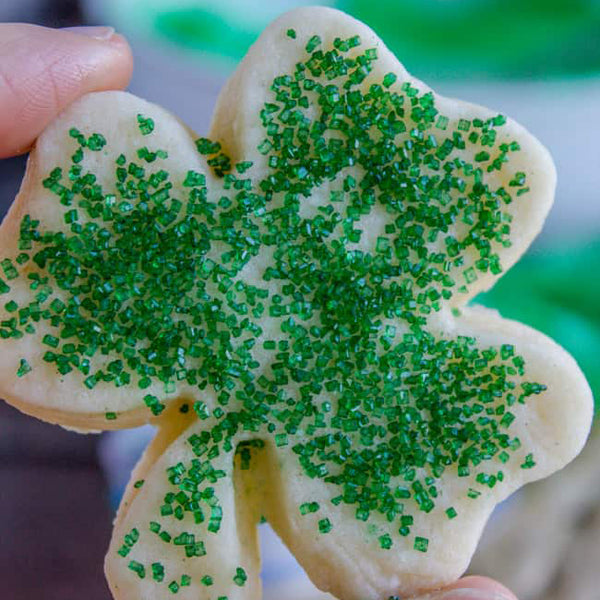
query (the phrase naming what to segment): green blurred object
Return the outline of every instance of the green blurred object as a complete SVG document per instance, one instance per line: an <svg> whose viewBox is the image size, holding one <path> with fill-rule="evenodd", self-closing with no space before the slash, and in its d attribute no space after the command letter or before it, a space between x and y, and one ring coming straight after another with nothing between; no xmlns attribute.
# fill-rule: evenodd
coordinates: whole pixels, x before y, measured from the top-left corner
<svg viewBox="0 0 600 600"><path fill-rule="evenodd" d="M321 0L317 2L309 0L182 0L83 0L88 4L102 4L102 17L121 26L129 33L136 32L155 42L163 42L204 59L209 58L220 69L230 70L243 56L251 44L270 21L286 11L302 5L317 4L338 8L367 23L403 61L411 72L422 78L480 78L542 79L596 74L600 72L600 0L377 0Z"/></svg>
<svg viewBox="0 0 600 600"><path fill-rule="evenodd" d="M462 77L543 78L565 75L584 75L600 72L600 3L596 0L378 0L335 0L319 3L340 8L371 26L394 52L420 77ZM159 36L187 49L228 59L239 60L262 29L276 15L306 2L287 0L266 3L258 0L221 1L197 0L174 4L165 1L153 0L149 3L154 16L154 29ZM145 10L150 10L146 1Z"/></svg>
<svg viewBox="0 0 600 600"><path fill-rule="evenodd" d="M421 77L433 74L437 77L475 77L546 78L550 76L591 74L600 71L600 3L596 0L378 0L344 0L335 4L374 28L394 53L403 57L403 62Z"/></svg>
<svg viewBox="0 0 600 600"><path fill-rule="evenodd" d="M595 397L597 415L600 408L600 277L600 238L592 243L573 249L553 250L527 255L500 280L491 291L479 296L476 301L492 308L498 309L503 316L522 322L541 331L556 341L574 356L587 377Z"/></svg>
<svg viewBox="0 0 600 600"><path fill-rule="evenodd" d="M189 7L178 10L174 9L159 16L156 21L156 29L158 33L170 40L176 40L179 45L191 50L196 50L236 60L243 56L256 37L254 31L237 28L232 28L224 16L198 7Z"/></svg>

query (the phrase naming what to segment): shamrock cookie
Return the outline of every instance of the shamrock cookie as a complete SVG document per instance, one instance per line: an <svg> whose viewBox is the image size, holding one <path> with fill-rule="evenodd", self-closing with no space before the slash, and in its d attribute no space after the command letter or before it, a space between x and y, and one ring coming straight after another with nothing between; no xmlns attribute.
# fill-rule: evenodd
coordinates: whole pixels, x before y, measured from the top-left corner
<svg viewBox="0 0 600 600"><path fill-rule="evenodd" d="M555 172L547 151L517 123L483 108L439 96L408 74L370 29L338 11L307 7L279 18L258 40L220 95L209 139L197 139L167 111L123 92L88 94L65 111L37 140L20 194L1 228L2 279L0 393L21 410L48 421L83 430L125 428L153 421L159 432L136 469L120 509L105 567L114 598L132 600L177 596L184 599L245 600L261 597L256 525L265 516L319 587L345 600L375 600L407 595L448 583L464 572L492 508L521 485L560 469L580 451L591 424L592 393L573 359L545 336L468 302L517 260L540 229L554 197Z"/></svg>

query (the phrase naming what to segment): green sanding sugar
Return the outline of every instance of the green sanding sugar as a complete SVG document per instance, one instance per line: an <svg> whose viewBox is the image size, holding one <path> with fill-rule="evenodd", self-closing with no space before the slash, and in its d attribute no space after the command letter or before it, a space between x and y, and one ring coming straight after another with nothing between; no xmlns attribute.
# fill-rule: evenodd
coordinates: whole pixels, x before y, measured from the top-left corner
<svg viewBox="0 0 600 600"><path fill-rule="evenodd" d="M455 508L454 507L450 507L445 511L448 518L449 519L454 519L457 515L458 514Z"/></svg>
<svg viewBox="0 0 600 600"><path fill-rule="evenodd" d="M329 519L327 518L319 520L318 524L318 528L321 534L322 533L328 533L332 530L333 526Z"/></svg>
<svg viewBox="0 0 600 600"><path fill-rule="evenodd" d="M416 536L414 544L414 549L419 551L422 552L427 552L429 543L429 540L426 538Z"/></svg>
<svg viewBox="0 0 600 600"><path fill-rule="evenodd" d="M22 377L28 373L32 371L31 367L26 359L20 359L19 367L17 371L17 375L18 377Z"/></svg>
<svg viewBox="0 0 600 600"><path fill-rule="evenodd" d="M144 579L146 575L145 566L140 563L133 560L129 562L128 566L130 570L137 574L137 575L140 579Z"/></svg>
<svg viewBox="0 0 600 600"><path fill-rule="evenodd" d="M247 579L247 575L244 569L240 567L236 567L236 574L233 579L234 583L240 587L245 585Z"/></svg>
<svg viewBox="0 0 600 600"><path fill-rule="evenodd" d="M143 135L147 135L151 134L154 130L155 125L153 119L145 117L139 113L137 116L137 120L140 131Z"/></svg>
<svg viewBox="0 0 600 600"><path fill-rule="evenodd" d="M470 337L445 338L429 330L430 317L479 278L477 274L501 272L498 250L510 246L511 220L507 208L526 187L525 173L516 173L506 188L493 186L488 174L502 170L519 147L516 142L496 141L504 117L456 121L439 113L433 95L388 74L379 82L373 73L377 53L371 48L358 53L360 38L338 39L330 49L315 35L305 42L307 55L291 72L275 77L259 118L265 133L256 155L269 166L262 180L247 178L251 162L232 164L217 142L200 138L196 146L220 180L220 190L208 186L205 175L189 170L182 182L166 170L167 152L141 144L134 156L120 155L114 163L114 184L102 184L84 167L86 154L108 147L100 132L87 137L74 127L69 133L77 145L69 173L55 168L43 182L65 208L64 231L52 231L26 214L20 225L19 247L28 251L16 266L10 260L1 263L6 279L26 278L33 298L26 304L6 303L10 316L0 326L1 338L21 337L43 323L51 331L43 337L44 357L62 376L79 370L88 389L101 385L128 386L157 417L166 409L165 399L182 382L201 392L210 385L219 403L215 408L198 399L192 405L194 415L210 425L188 439L190 461L168 467L164 500L149 530L190 558L206 554L203 542L192 534L171 535L167 527L189 516L215 534L225 518L213 485L227 475L212 460L231 449L233 437L243 430L294 456L307 476L335 488L333 504L352 504L361 522L381 514L401 536L410 535L414 511L434 511L441 476L448 468L473 478L484 461L505 461L520 444L509 432L513 416L506 408L546 389L541 383L518 383L526 364L512 346L482 348ZM388 218L372 249L362 246L364 219L377 210ZM157 583L165 580L164 566L130 561L128 567L142 579L148 569ZM310 217L300 210L306 197L321 194L325 198ZM138 114L137 121L141 136L156 136L154 120ZM250 469L254 446L246 441L238 451L242 469ZM261 267L257 280L245 279L244 267L253 261ZM299 506L302 516L319 511L319 503L310 499ZM277 339L262 339L268 319L276 323ZM167 586L173 594L190 583L185 575ZM499 474L475 480L486 489L502 479ZM380 549L391 549L394 540L387 533L378 537ZM427 552L428 539L416 536L413 549ZM242 587L247 573L238 566L232 581ZM322 535L333 529L325 517L316 522ZM135 541L129 538L118 553L126 557ZM32 367L22 358L17 375L24 376ZM158 382L163 393L147 394L142 390ZM535 460L529 454L521 467L532 468ZM259 262L266 252L273 256L269 265ZM0 293L10 293L10 287L0 279ZM200 582L211 586L212 578L206 574Z"/></svg>
<svg viewBox="0 0 600 600"><path fill-rule="evenodd" d="M165 572L165 568L160 562L156 562L151 564L152 576L153 580L159 583L164 582Z"/></svg>

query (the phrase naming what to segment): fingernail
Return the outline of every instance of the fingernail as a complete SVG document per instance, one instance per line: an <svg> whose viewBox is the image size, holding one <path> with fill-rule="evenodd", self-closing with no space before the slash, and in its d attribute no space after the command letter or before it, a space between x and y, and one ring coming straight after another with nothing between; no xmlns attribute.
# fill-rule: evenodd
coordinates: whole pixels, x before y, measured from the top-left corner
<svg viewBox="0 0 600 600"><path fill-rule="evenodd" d="M115 28L108 26L80 26L78 27L71 27L63 28L63 31L69 31L69 32L88 37L101 41L108 41L115 35Z"/></svg>
<svg viewBox="0 0 600 600"><path fill-rule="evenodd" d="M511 600L509 597L496 591L481 589L466 588L464 589L455 589L438 592L423 596L414 600Z"/></svg>

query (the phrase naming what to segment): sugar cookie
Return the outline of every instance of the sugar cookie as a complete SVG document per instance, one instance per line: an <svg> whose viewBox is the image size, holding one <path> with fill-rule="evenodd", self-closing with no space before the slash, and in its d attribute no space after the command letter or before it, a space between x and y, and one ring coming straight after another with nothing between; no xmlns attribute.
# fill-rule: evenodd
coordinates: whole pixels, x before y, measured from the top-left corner
<svg viewBox="0 0 600 600"><path fill-rule="evenodd" d="M152 421L160 430L134 473L119 512L105 567L115 599L161 598L247 600L261 597L255 524L265 516L319 587L345 600L374 600L408 595L452 582L465 571L490 511L519 486L560 469L582 449L592 418L592 393L572 357L541 333L467 303L515 263L541 228L554 196L555 172L549 153L521 125L481 107L439 96L410 75L369 28L338 11L306 7L279 18L256 42L220 95L209 139L196 139L167 111L124 92L103 92L82 97L46 129L32 152L22 190L1 227L2 275L0 393L21 410L48 421L83 430L126 428Z"/></svg>

